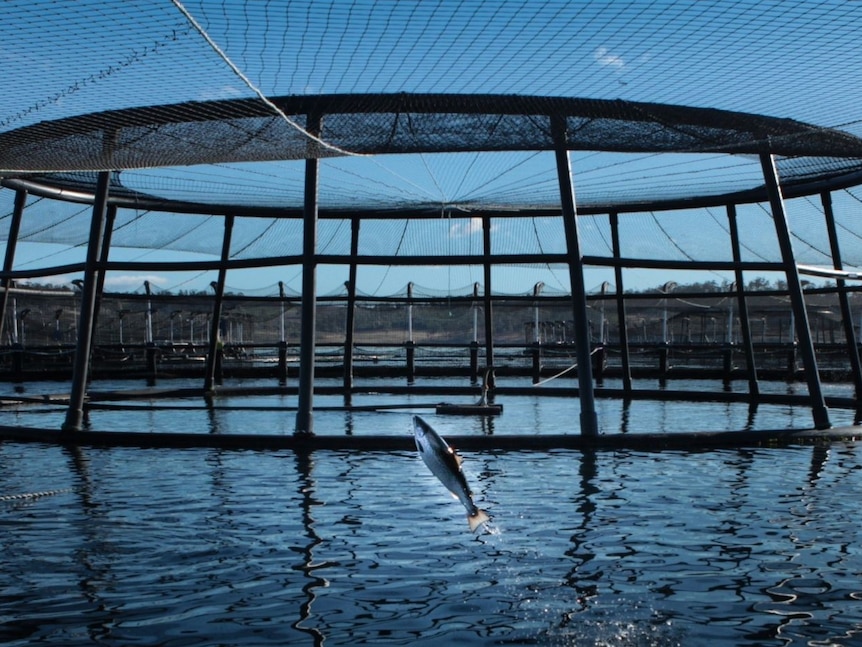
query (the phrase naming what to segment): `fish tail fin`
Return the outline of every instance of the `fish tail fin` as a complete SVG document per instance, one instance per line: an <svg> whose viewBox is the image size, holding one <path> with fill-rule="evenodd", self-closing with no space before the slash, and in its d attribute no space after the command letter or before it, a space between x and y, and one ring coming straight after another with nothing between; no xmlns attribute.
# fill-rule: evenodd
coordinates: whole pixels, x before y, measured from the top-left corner
<svg viewBox="0 0 862 647"><path fill-rule="evenodd" d="M486 511L479 509L477 509L476 513L472 515L468 514L467 518L470 529L471 532L475 532L483 523L490 521L490 517Z"/></svg>

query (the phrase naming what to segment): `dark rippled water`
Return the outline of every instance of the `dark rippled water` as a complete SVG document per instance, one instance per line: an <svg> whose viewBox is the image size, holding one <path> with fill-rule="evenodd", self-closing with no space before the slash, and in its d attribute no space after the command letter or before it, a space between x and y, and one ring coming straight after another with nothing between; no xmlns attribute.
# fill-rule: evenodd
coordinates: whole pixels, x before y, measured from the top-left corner
<svg viewBox="0 0 862 647"><path fill-rule="evenodd" d="M493 524L477 535L469 533L463 511L414 453L270 452L187 449L68 448L7 442L0 445L0 642L12 645L380 645L862 645L862 531L859 524L862 490L862 447L855 444L709 452L464 452L465 468L479 504L493 514ZM533 419L537 426L554 429L560 404L542 401L516 413L508 406L496 425L505 432L508 419ZM408 413L373 414L388 433L408 433ZM430 414L426 418L445 435L463 422ZM203 414L203 425L219 424L219 411ZM271 428L288 427L275 412L268 413ZM237 412L225 412L224 428L233 429ZM349 423L368 428L375 419L362 417ZM318 427L333 424L335 413L317 420ZM341 434L348 421L339 413Z"/></svg>

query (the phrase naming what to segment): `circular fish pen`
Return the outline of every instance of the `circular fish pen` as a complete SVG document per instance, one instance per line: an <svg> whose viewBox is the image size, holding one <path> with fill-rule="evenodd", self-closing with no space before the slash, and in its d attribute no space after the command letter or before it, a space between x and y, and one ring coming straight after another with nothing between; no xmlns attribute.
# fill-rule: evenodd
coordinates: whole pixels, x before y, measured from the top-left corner
<svg viewBox="0 0 862 647"><path fill-rule="evenodd" d="M436 414L499 415L510 397L558 397L576 400L579 412L560 444L611 442L617 426L600 423L597 400L703 402L805 408L810 420L762 425L752 414L739 432L769 431L773 441L792 426L813 434L854 436L862 379L854 320L856 267L862 266L858 188L862 180L862 145L849 96L829 108L798 99L838 70L794 62L798 80L760 94L750 88L731 101L700 84L677 51L669 69L650 66L656 43L637 28L648 12L617 28L645 48L637 59L601 45L572 60L550 37L560 18L602 29L617 20L601 11L511 4L508 18L475 7L476 23L452 7L402 13L371 1L346 12L309 2L305 17L226 2L221 13L176 1L165 12L131 4L109 15L88 3L64 8L81 36L125 34L83 57L86 74L58 55L72 35L18 5L20 60L40 57L25 48L38 37L51 66L32 65L34 92L11 93L0 107L0 179L7 245L2 271L4 361L13 381L28 381L28 368L40 362L70 388L5 394L4 403L64 408L53 437L80 440L104 408L172 398L191 397L199 404L229 393L292 398L279 406L294 422L290 442L318 442L313 418L322 398L338 393L342 412L433 407ZM711 63L734 57L753 79L770 80L760 59L723 50L720 39L703 44L705 66L729 88L736 78ZM804 21L810 49L837 17L799 8L768 10L772 20ZM647 21L686 41L677 25L702 21L681 5ZM750 22L724 9L709 21L711 33L731 33ZM240 363L259 344L267 362L264 385ZM131 376L148 384L98 390L99 376ZM628 90L634 68L652 70L654 85ZM265 310L270 330L266 340L244 336ZM473 35L462 43L473 57L451 58L454 33ZM19 244L60 251L20 259ZM43 333L54 335L43 348L32 348L37 316ZM10 423L7 435L54 426ZM133 294L110 286L131 279L146 289ZM378 57L372 41L399 52L403 59ZM357 404L370 393L400 398ZM189 383L165 385L171 375L194 376ZM672 79L689 93L661 92ZM164 276L176 276L174 290L159 287ZM681 377L709 380L679 389ZM517 17L527 20L519 36L512 32ZM132 38L121 26L140 22ZM153 440L164 430L142 426ZM286 63L293 42L305 43Z"/></svg>
<svg viewBox="0 0 862 647"><path fill-rule="evenodd" d="M0 96L0 299L0 506L4 644L332 645L857 645L862 634L861 537L854 494L862 487L862 376L858 346L862 307L862 13L857 2L536 0L123 0L8 1L0 57L8 79Z"/></svg>
<svg viewBox="0 0 862 647"><path fill-rule="evenodd" d="M419 273L430 268L471 267L482 274L471 299L482 311L483 344L479 342L478 310L474 311L472 382L481 371L489 401L506 396L495 362L495 274L501 266L546 268L569 278L570 324L563 323L563 345L572 359L581 418L573 430L579 443L598 441L595 371L602 372L613 326L602 312L595 341L595 307L588 299L584 268L599 267L613 273L615 289L601 301L601 310L616 313L615 347L620 357L620 390L601 393L625 399L673 397L667 392L651 393L633 388L624 270L727 271L736 277L726 301L729 315L727 348L737 347L743 355L748 391L733 398L755 404L769 398L760 394L745 272L780 274L792 327L792 348L799 357L807 393L801 400L812 412L812 428L819 433L833 427L824 395L801 275L805 272L836 277L839 285L829 293L843 317L849 374L857 388L862 381L831 196L858 182L862 141L848 133L766 116L654 104L549 97L402 95L331 95L219 101L118 110L26 126L2 134L2 167L17 166L2 182L14 195L4 276L4 313L9 311L15 279L82 271L77 334L66 417L60 433L82 438L85 414L94 332L108 271L216 271L210 300L201 395L218 394L217 371L222 359L226 289L229 273L243 269L294 266L300 269L297 399L295 436L312 438L318 338L317 272L326 264L346 268L342 384L346 411L353 395L363 391L353 383L358 279L372 265ZM384 156L473 156L520 152L544 154L558 195L530 204L429 204L403 201L380 205L328 203L323 160L338 156L361 168ZM743 157L761 173L733 192L675 195L632 196L626 201L577 205L569 156L573 150L617 154L635 151L666 155ZM302 176L302 204L282 206L192 202L158 198L143 190L137 174L155 158L164 166L293 160ZM35 203L86 205L92 214L71 227L90 227L84 263L22 272L12 269L20 224ZM626 254L633 235L628 226L646 212L659 225L702 211L715 217L715 210L725 211L727 240L701 240L708 248L724 247L726 259L637 259ZM220 233L218 260L202 262L122 262L109 259L115 233L128 229L172 235L202 221ZM814 197L822 201L823 234L831 242L832 270L802 267L795 255L784 201ZM772 220L774 259L743 260L743 240L752 204ZM408 317L406 346L408 379L414 381L414 307L420 304L409 285L405 301ZM668 302L677 283L667 282L660 293L663 309L661 362L667 371ZM539 321L541 283L531 296L537 315L532 327L534 355L550 333ZM476 232L454 249L456 232ZM605 242L606 254L591 253L596 239ZM487 402L471 413L498 414ZM201 148L200 142L215 139L219 148ZM452 412L467 413L468 403L455 404ZM152 317L150 286L145 317ZM740 324L734 340L733 307ZM156 346L150 326L145 344ZM282 320L280 352L287 342ZM286 376L282 352L279 371Z"/></svg>

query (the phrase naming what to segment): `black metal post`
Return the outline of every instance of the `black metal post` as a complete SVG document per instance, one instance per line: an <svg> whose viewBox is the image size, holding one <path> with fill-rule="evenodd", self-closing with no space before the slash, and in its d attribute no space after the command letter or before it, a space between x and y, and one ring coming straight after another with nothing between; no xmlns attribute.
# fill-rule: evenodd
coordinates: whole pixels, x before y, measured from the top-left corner
<svg viewBox="0 0 862 647"><path fill-rule="evenodd" d="M565 232L572 296L576 353L578 364L579 395L581 408L580 416L581 434L587 437L594 437L598 435L598 423L595 404L592 370L586 295L583 270L583 256L580 246L576 208L567 143L567 125L565 115L551 115L551 128L554 141L557 172L560 191L563 223Z"/></svg>
<svg viewBox="0 0 862 647"><path fill-rule="evenodd" d="M843 329L846 341L853 379L856 402L856 421L862 420L862 364L860 360L855 328L853 321L845 280L837 277L836 283L842 319ZM843 271L843 265L830 192L822 192L821 197L833 261L833 266L836 270Z"/></svg>
<svg viewBox="0 0 862 647"><path fill-rule="evenodd" d="M750 395L755 399L759 394L759 388L748 308L745 297L744 276L740 266L741 260L741 255L736 208L734 204L727 204L727 211L731 241L733 258L735 266L735 278L738 310L746 360Z"/></svg>
<svg viewBox="0 0 862 647"><path fill-rule="evenodd" d="M224 292L226 277L226 266L230 256L230 249L234 219L234 215L226 215L224 223L224 234L217 280L211 284L215 292L212 315L210 322L210 331L208 349L206 358L204 392L209 394L212 390L216 379L217 369L220 363L218 355L223 352L223 345L220 336L220 322L224 297Z"/></svg>
<svg viewBox="0 0 862 647"><path fill-rule="evenodd" d="M493 324L491 256L491 223L489 215L483 214L482 218L483 240L484 304L485 354L486 355L485 372L488 376L488 386L492 389L495 385L495 372Z"/></svg>
<svg viewBox="0 0 862 647"><path fill-rule="evenodd" d="M117 212L117 206L114 204L109 204L107 208L105 224L99 257L100 264L105 264L108 260L112 238L113 228ZM94 336L96 330L101 308L101 301L104 291L105 275L105 271L99 271L98 276L92 327ZM95 344L95 337L91 340L91 344Z"/></svg>
<svg viewBox="0 0 862 647"><path fill-rule="evenodd" d="M346 395L352 393L353 383L354 349L355 343L355 317L357 273L357 263L360 222L360 218L353 218L351 222L351 261L349 267L349 275L347 283L347 308L345 328L345 337L343 365L343 388Z"/></svg>
<svg viewBox="0 0 862 647"><path fill-rule="evenodd" d="M544 324L540 321L539 300L541 291L544 286L544 282L537 282L534 286L533 291L533 295L535 299L534 306L533 331L533 337L531 345L532 367L532 382L537 385L541 380L541 351L542 343L548 341L545 337L544 332Z"/></svg>
<svg viewBox="0 0 862 647"><path fill-rule="evenodd" d="M287 349L285 325L285 294L283 281L279 281L280 315L280 337L278 345L278 380L280 385L285 385L287 381Z"/></svg>
<svg viewBox="0 0 862 647"><path fill-rule="evenodd" d="M760 158L766 187L769 198L778 241L781 252L791 305L793 310L799 351L802 358L812 411L814 425L818 429L825 429L831 426L821 386L820 378L800 279L792 247L792 243L783 202L778 175L773 156L768 153L761 153Z"/></svg>
<svg viewBox="0 0 862 647"><path fill-rule="evenodd" d="M6 249L3 268L3 273L8 273L12 271L14 264L14 258L20 230L20 226L26 201L27 192L23 190L17 190L15 196L13 209ZM3 291L2 310L0 313L0 344L2 344L3 335L7 314L8 305L10 293L13 284L12 280L4 276L2 280Z"/></svg>
<svg viewBox="0 0 862 647"><path fill-rule="evenodd" d="M470 364L470 380L471 384L475 384L478 380L478 315L476 303L478 299L478 291L479 283L475 282L473 288L473 296L474 300L471 307L473 314L473 339L470 344L469 350Z"/></svg>
<svg viewBox="0 0 862 647"><path fill-rule="evenodd" d="M621 256L618 215L615 211L609 214L612 240L612 247L615 263L614 268L616 288L616 299L622 367L623 391L629 393L632 389L632 383L629 346L622 269L619 263Z"/></svg>
<svg viewBox="0 0 862 647"><path fill-rule="evenodd" d="M78 335L72 375L72 381L69 404L62 430L72 432L81 430L84 418L84 406L92 340L97 291L101 270L98 263L102 253L103 234L106 222L108 193L110 172L104 171L98 174L96 190L94 200L86 258L78 328Z"/></svg>
<svg viewBox="0 0 862 647"><path fill-rule="evenodd" d="M406 369L407 383L412 385L415 381L415 345L413 331L413 283L408 281L407 288L407 303L408 325L407 340L405 341L406 361Z"/></svg>
<svg viewBox="0 0 862 647"><path fill-rule="evenodd" d="M152 316L153 314L151 296L151 286L149 281L144 281L145 290L147 295L146 308L146 345L145 354L147 370L147 379L148 385L152 386L156 384L157 368L156 353L156 349L152 333Z"/></svg>
<svg viewBox="0 0 862 647"><path fill-rule="evenodd" d="M298 392L298 407L295 429L295 435L313 435L313 393L315 369L316 333L316 270L318 203L319 161L316 157L310 156L305 161L304 206L303 217L302 285L301 306L300 356ZM306 131L316 136L320 134L321 116L317 114L308 114Z"/></svg>

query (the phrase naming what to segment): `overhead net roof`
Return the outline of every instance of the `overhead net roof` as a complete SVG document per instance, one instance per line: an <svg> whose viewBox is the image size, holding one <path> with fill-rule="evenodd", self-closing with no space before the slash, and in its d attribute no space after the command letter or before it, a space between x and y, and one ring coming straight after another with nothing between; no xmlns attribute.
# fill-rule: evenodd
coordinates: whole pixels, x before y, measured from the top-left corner
<svg viewBox="0 0 862 647"><path fill-rule="evenodd" d="M219 226L170 216L194 203L199 211L239 208L247 215L297 214L303 203L303 158L321 157L320 202L322 217L349 212L396 218L426 214L463 219L442 226L441 252L476 244L470 217L483 211L542 219L560 208L548 115L565 116L579 211L588 214L610 209L637 211L651 229L651 210L669 205L720 205L725 195L757 198L763 181L755 152L774 152L783 183L800 194L822 186L853 187L862 172L862 61L862 4L840 0L721 0L636 2L548 0L429 0L415 3L384 0L127 0L111 4L98 0L10 1L3 4L6 31L0 54L9 82L0 96L0 174L7 182L22 178L63 188L65 198L91 190L96 170L113 169L113 194L130 200L114 245L216 254ZM72 215L78 207L46 206L54 201L31 199L27 211L39 218L25 224L27 240L79 245L87 238L86 218ZM298 238L288 227L262 217L239 234L233 257L274 254ZM404 223L367 224L368 245L382 253L403 254L412 236ZM690 218L663 218L655 247L698 258L710 249L681 249ZM528 220L521 227L537 250L552 248L557 238ZM436 250L426 233L417 233L417 254ZM331 240L344 241L344 224L335 222ZM321 116L319 133L307 115ZM607 247L607 237L597 234L597 246Z"/></svg>

